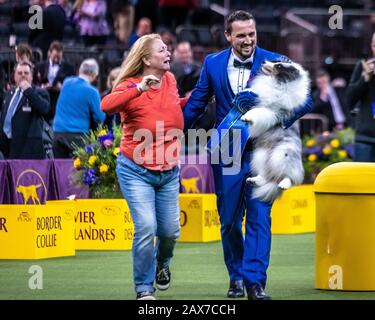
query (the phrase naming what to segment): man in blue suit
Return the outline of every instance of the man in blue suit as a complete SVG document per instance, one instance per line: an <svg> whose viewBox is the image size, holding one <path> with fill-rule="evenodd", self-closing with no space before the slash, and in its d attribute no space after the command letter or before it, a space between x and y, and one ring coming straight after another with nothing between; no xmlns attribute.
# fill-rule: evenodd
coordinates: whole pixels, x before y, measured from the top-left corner
<svg viewBox="0 0 375 320"><path fill-rule="evenodd" d="M230 283L227 296L233 298L244 297L246 288L249 300L269 300L270 298L264 291L267 278L266 272L269 264L271 244L271 222L270 213L272 204L251 198L252 186L244 183L250 172L251 140L249 140L243 150L238 173L229 175L225 172L226 167L225 163L212 164L214 176L218 210L220 214L222 243L225 263L229 273ZM225 34L227 40L231 44L231 48L206 56L199 80L184 109L185 129L191 128L195 121L204 113L208 100L214 95L216 100L216 128L227 120L232 107L232 102L237 94L247 87L251 87L251 81L260 71L262 63L266 60L283 60L288 59L277 53L269 52L257 46L256 22L252 15L244 11L235 11L227 18ZM286 129L300 117L311 111L312 105L310 97L304 105L299 108L292 119L286 119L281 125ZM244 240L242 232L242 222L246 209L246 231Z"/></svg>

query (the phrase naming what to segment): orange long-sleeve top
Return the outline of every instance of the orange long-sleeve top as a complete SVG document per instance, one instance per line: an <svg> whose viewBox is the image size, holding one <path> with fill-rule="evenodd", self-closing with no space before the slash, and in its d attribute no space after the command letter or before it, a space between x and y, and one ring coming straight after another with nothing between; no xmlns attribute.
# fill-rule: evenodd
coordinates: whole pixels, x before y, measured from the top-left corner
<svg viewBox="0 0 375 320"><path fill-rule="evenodd" d="M141 93L135 85L141 82L142 77L137 77L129 78L122 82L109 94L102 99L101 104L101 110L107 113L120 113L123 132L120 145L120 152L134 162L151 170L158 170L162 171L171 169L178 163L184 124L182 110L188 98L180 98L178 94L177 85L174 75L168 71L163 75L160 87L156 89L152 87L145 92Z"/></svg>

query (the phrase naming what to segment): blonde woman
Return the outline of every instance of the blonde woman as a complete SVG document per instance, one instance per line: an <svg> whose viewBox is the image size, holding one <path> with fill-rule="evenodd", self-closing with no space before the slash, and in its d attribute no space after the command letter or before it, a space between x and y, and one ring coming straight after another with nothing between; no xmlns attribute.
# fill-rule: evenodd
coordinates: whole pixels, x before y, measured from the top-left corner
<svg viewBox="0 0 375 320"><path fill-rule="evenodd" d="M179 236L180 229L179 216L179 170L178 166L180 145L183 127L183 118L181 109L187 99L179 99L176 81L173 74L169 72L171 54L157 33L143 36L136 41L123 64L119 75L115 81L112 93L103 98L101 105L103 111L109 113L120 112L123 131L116 171L122 191L130 209L135 229L132 249L134 284L138 300L154 300L154 283L159 290L165 290L169 288L171 277L169 267L176 241ZM157 240L154 245L155 235Z"/></svg>

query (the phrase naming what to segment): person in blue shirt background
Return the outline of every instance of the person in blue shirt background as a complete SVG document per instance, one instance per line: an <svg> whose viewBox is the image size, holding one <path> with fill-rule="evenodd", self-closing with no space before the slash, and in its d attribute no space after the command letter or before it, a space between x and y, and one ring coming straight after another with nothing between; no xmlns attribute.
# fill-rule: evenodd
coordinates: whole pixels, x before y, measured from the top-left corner
<svg viewBox="0 0 375 320"><path fill-rule="evenodd" d="M225 263L229 274L230 282L227 296L231 298L245 297L245 287L249 300L267 300L271 298L264 292L267 278L266 272L269 264L271 244L271 221L270 214L272 203L263 202L257 199L252 199L252 186L244 182L250 173L251 140L248 140L243 149L240 167L237 173L229 175L225 173L226 166L224 163L212 164L217 198L217 205L220 217L222 242ZM272 52L267 51L257 46L257 39L256 22L253 16L247 12L240 10L232 13L227 19L225 29L225 36L231 47L220 52L208 55L204 62L199 80L184 109L185 130L190 129L203 113L210 98L214 95L216 102L216 128L227 120L234 101L247 93L242 91L246 88L251 86L251 82L260 70L261 64L266 60L288 60L285 56ZM310 96L304 105L298 109L292 119L286 119L281 125L286 129L299 118L312 110L312 101ZM242 222L246 209L246 232L244 240L242 232ZM247 101L254 105L256 98L254 94L254 101Z"/></svg>
<svg viewBox="0 0 375 320"><path fill-rule="evenodd" d="M86 59L81 63L78 76L69 77L64 80L57 103L53 126L54 133L53 146L54 158L73 158L73 151L72 142L83 147L82 137L90 131L90 124L94 123L98 124L103 122L105 118L105 114L100 109L100 95L97 89L91 85L95 80L99 73L99 67L95 59Z"/></svg>

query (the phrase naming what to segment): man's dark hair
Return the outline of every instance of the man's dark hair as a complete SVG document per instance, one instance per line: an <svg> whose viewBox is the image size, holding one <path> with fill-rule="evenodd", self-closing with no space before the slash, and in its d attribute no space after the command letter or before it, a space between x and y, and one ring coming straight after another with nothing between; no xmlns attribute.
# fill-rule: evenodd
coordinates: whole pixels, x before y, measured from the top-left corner
<svg viewBox="0 0 375 320"><path fill-rule="evenodd" d="M319 78L325 76L329 77L330 79L330 75L326 69L318 69L315 73L315 78Z"/></svg>
<svg viewBox="0 0 375 320"><path fill-rule="evenodd" d="M49 49L49 51L51 51L55 50L59 52L63 51L63 46L61 42L57 41L53 41L50 46Z"/></svg>
<svg viewBox="0 0 375 320"><path fill-rule="evenodd" d="M17 48L15 48L19 57L22 57L23 55L27 55L31 61L32 57L32 48L26 43L20 43L20 44L15 47Z"/></svg>
<svg viewBox="0 0 375 320"><path fill-rule="evenodd" d="M232 29L232 23L235 21L241 21L254 20L255 23L255 19L254 16L247 12L242 10L237 10L239 11L235 11L228 16L226 20L225 27L225 31L229 33L231 33Z"/></svg>

